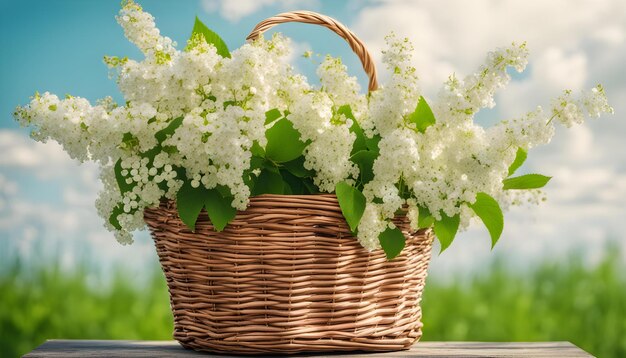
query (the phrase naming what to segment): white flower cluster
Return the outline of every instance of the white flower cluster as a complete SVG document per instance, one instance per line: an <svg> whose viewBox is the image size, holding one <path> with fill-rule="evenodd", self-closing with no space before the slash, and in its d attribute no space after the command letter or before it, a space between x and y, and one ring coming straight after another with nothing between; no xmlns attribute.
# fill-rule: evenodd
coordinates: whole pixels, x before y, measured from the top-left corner
<svg viewBox="0 0 626 358"><path fill-rule="evenodd" d="M315 170L314 182L323 192L333 192L337 183L352 177L358 177L358 167L349 159L355 135L349 131L353 121L338 110L343 106L348 104L351 108L354 116L360 117L365 109L366 101L355 78L348 75L346 66L342 64L340 59L327 56L320 65L317 72L322 86L320 92L309 89L302 91L292 91L293 103L289 108L290 113L288 117L300 133L303 141L312 141L305 149L305 168Z"/></svg>
<svg viewBox="0 0 626 358"><path fill-rule="evenodd" d="M603 113L613 113L613 109L609 105L602 86L598 85L590 91L583 94L580 99L576 100L572 98L572 92L569 90L564 91L563 95L553 101L552 110L552 116L549 121L555 118L565 126L570 127L574 124L579 124L583 123L586 115L590 117L598 117Z"/></svg>
<svg viewBox="0 0 626 358"><path fill-rule="evenodd" d="M390 51L401 52L385 57L386 64L394 70L389 87L381 88L373 94L369 104L370 123L374 125L373 132L381 134L380 155L374 163L375 178L365 186L364 193L368 201L364 217L359 227L359 238L364 246L372 250L379 247L378 234L387 227L383 223L392 218L403 205L407 205L412 227L416 228L420 208L427 210L438 221L443 214L449 217L460 215L461 228L465 228L474 214L468 205L475 203L477 193L484 192L497 199L505 210L509 205L543 200L543 194L540 190L503 191L503 182L519 148L527 150L535 146L548 143L554 134L554 127L551 122L554 117L567 126L584 121L584 111L590 116L596 117L605 112L612 113L601 86L583 93L579 100L573 99L569 90L555 102L552 119L539 108L519 119L505 120L487 129L475 123L472 118L481 109L495 106L494 93L510 81L507 66L521 72L527 63L527 52L525 44L499 49L489 54L485 64L474 74L462 80L452 77L445 84L438 97L431 103L437 122L421 133L413 130L406 114L413 110L419 96L410 65L410 46L390 36ZM404 183L411 192L408 199L404 199L398 183ZM376 197L382 204L373 202Z"/></svg>
<svg viewBox="0 0 626 358"><path fill-rule="evenodd" d="M171 56L176 54L175 48L176 44L169 38L160 36L160 32L155 23L154 18L150 13L143 12L141 6L129 0L122 3L122 8L116 19L122 25L126 38L138 47L148 59L161 63L171 60Z"/></svg>
<svg viewBox="0 0 626 358"><path fill-rule="evenodd" d="M602 88L598 87L575 100L569 91L555 101L550 117L539 108L520 119L507 120L487 129L475 124L472 117L482 108L494 106L494 93L509 81L507 66L522 72L527 62L526 45L515 45L492 52L477 73L462 80L451 76L431 106L437 121L421 132L410 118L421 96L415 69L411 65L412 44L391 35L383 59L393 74L385 86L367 95L362 94L356 79L350 76L339 58L326 57L317 70L322 88L312 87L304 77L295 73L288 62L289 40L278 35L267 41L262 39L244 45L225 58L200 34L194 34L181 52L170 38L161 36L152 16L132 1L126 1L117 18L126 35L146 56L142 61L105 56L105 63L117 73L117 81L126 101L125 106L117 106L109 97L92 106L87 100L76 97L61 99L51 94L36 95L27 106L17 108L15 115L22 125L33 127L33 138L43 141L54 138L74 159L99 161L104 188L96 204L99 213L120 242L132 243L132 231L143 228L143 209L157 205L164 199L174 199L186 179L192 187L227 187L233 199L232 207L244 210L252 193L243 175L251 167L253 146L266 147L266 112L276 109L288 119L306 144L304 151L304 167L312 171L314 184L323 192L333 192L340 181L357 184L360 168L350 159L356 138L353 128L358 122L368 139L377 138L379 154L373 165L373 179L362 188L368 203L358 229L360 242L368 249L379 248L378 235L387 228L398 209L406 206L414 228L421 210L428 210L435 219L460 215L462 228L474 214L468 207L480 192L488 193L505 206L526 200L508 195L502 184L518 148L528 149L549 142L554 133L553 118L567 126L584 121L584 115L595 116L611 111ZM528 191L538 199L538 191Z"/></svg>

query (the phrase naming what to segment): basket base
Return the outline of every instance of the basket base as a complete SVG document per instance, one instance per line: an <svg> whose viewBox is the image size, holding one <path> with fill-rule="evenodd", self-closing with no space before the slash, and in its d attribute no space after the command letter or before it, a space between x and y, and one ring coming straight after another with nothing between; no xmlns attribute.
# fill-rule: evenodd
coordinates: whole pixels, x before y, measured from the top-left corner
<svg viewBox="0 0 626 358"><path fill-rule="evenodd" d="M256 355L285 355L301 353L344 352L353 352L357 351L368 352L386 352L407 350L422 337L421 322L418 328L405 337L399 338L357 338L349 339L345 337L325 338L299 338L290 340L268 339L261 341L250 341L244 337L240 340L225 340L189 339L188 335L178 338L175 332L174 338L185 348L196 351L225 354Z"/></svg>

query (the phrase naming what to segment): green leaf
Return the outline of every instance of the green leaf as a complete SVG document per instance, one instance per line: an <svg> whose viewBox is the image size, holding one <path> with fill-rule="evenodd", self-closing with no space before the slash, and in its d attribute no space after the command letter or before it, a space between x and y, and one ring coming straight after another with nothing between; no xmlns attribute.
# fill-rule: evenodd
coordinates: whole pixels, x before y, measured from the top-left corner
<svg viewBox="0 0 626 358"><path fill-rule="evenodd" d="M270 160L266 159L264 159L263 163L262 168L268 171L279 174L279 169L278 165Z"/></svg>
<svg viewBox="0 0 626 358"><path fill-rule="evenodd" d="M161 152L162 152L162 148L161 145L158 144L149 150L143 153L141 153L141 157L144 158L148 158L149 160L150 166L153 162L155 157Z"/></svg>
<svg viewBox="0 0 626 358"><path fill-rule="evenodd" d="M192 34L198 33L203 35L207 43L214 45L217 51L220 56L229 58L231 57L230 53L226 44L221 37L211 30L204 24L200 21L198 17L196 16Z"/></svg>
<svg viewBox="0 0 626 358"><path fill-rule="evenodd" d="M131 191L135 185L136 184L128 184L126 183L126 179L121 173L123 169L122 168L121 164L122 160L120 159L119 158L114 167L115 178L121 193L125 193Z"/></svg>
<svg viewBox="0 0 626 358"><path fill-rule="evenodd" d="M155 138L158 140L159 144L166 140L169 136L173 135L176 129L181 125L183 121L183 117L179 117L170 121L168 125L164 128L160 130L155 133Z"/></svg>
<svg viewBox="0 0 626 358"><path fill-rule="evenodd" d="M337 114L343 115L347 118L353 120L354 120L354 116L351 109L350 105L346 104L341 106L337 109Z"/></svg>
<svg viewBox="0 0 626 358"><path fill-rule="evenodd" d="M176 203L179 216L181 220L191 231L195 231L195 224L200 213L205 204L206 189L202 186L194 189L189 182L185 182L179 190L177 194Z"/></svg>
<svg viewBox="0 0 626 358"><path fill-rule="evenodd" d="M183 222L190 230L195 231L195 226L197 219L203 208L206 208L208 216L213 226L216 231L222 231L227 224L236 216L236 210L231 205L233 197L229 195L230 191L225 187L217 187L209 190L202 186L194 189L189 182L185 182L177 194L176 203L179 216Z"/></svg>
<svg viewBox="0 0 626 358"><path fill-rule="evenodd" d="M311 194L307 187L304 183L305 178L301 178L294 175L287 170L282 169L284 170L280 170L281 175L285 184L285 194L292 195L306 195Z"/></svg>
<svg viewBox="0 0 626 358"><path fill-rule="evenodd" d="M388 260L391 260L397 256L402 251L405 246L405 237L399 228L393 228L395 229L388 228L379 235L379 241L381 246L385 253Z"/></svg>
<svg viewBox="0 0 626 358"><path fill-rule="evenodd" d="M266 116L265 125L267 125L273 122L282 116L282 114L278 109L274 108L275 109L270 110L265 113Z"/></svg>
<svg viewBox="0 0 626 358"><path fill-rule="evenodd" d="M253 157L257 157L264 158L265 156L265 151L258 142L258 141L255 140L252 145L250 150Z"/></svg>
<svg viewBox="0 0 626 358"><path fill-rule="evenodd" d="M430 107L426 101L423 96L420 96L418 103L414 112L409 115L408 118L409 122L416 124L416 130L419 132L424 133L427 128L432 125L435 124L436 120L432 111Z"/></svg>
<svg viewBox="0 0 626 358"><path fill-rule="evenodd" d="M165 152L169 154L174 154L179 152L177 147L175 146L162 146L161 148L163 152Z"/></svg>
<svg viewBox="0 0 626 358"><path fill-rule="evenodd" d="M256 180L254 187L253 195L272 194L284 194L284 183L281 175L277 172L270 171L266 169L264 169Z"/></svg>
<svg viewBox="0 0 626 358"><path fill-rule="evenodd" d="M123 137L122 142L124 146L122 147L127 148L131 148L137 145L138 145L138 141L137 137L132 134L128 132L127 132L123 134Z"/></svg>
<svg viewBox="0 0 626 358"><path fill-rule="evenodd" d="M361 181L364 185L374 178L373 168L373 164L377 157L378 157L378 153L366 150L362 150L352 155L350 159L354 163L359 167Z"/></svg>
<svg viewBox="0 0 626 358"><path fill-rule="evenodd" d="M261 157L254 155L251 157L250 164L250 168L251 170L258 169L262 168L265 162L265 159Z"/></svg>
<svg viewBox="0 0 626 358"><path fill-rule="evenodd" d="M349 105L342 105L337 111L338 114L341 114L352 121L351 127L349 128L350 132L354 133L356 137L351 151L351 155L356 153L362 150L367 150L366 138L362 129L359 124L355 118Z"/></svg>
<svg viewBox="0 0 626 358"><path fill-rule="evenodd" d="M375 135L371 138L365 136L365 140L368 150L374 152L378 154L379 153L379 149L378 145L382 137L379 135Z"/></svg>
<svg viewBox="0 0 626 358"><path fill-rule="evenodd" d="M223 196L217 188L207 190L204 196L204 204L209 218L213 226L216 231L222 231L225 227L237 214L237 210L231 206L233 198L232 196Z"/></svg>
<svg viewBox="0 0 626 358"><path fill-rule="evenodd" d="M418 209L419 210L418 215L418 227L421 228L428 228L434 225L434 218L428 209L424 207L419 206Z"/></svg>
<svg viewBox="0 0 626 358"><path fill-rule="evenodd" d="M284 118L279 120L270 128L266 132L267 144L265 149L266 153L266 157L277 163L284 163L295 159L300 156L301 156L306 144L300 140L300 133L296 130L288 119Z"/></svg>
<svg viewBox="0 0 626 358"><path fill-rule="evenodd" d="M341 209L344 216L352 232L356 232L358 225L365 210L366 199L364 195L358 190L345 182L339 182L335 188L336 195Z"/></svg>
<svg viewBox="0 0 626 358"><path fill-rule="evenodd" d="M301 178L310 177L314 175L314 171L304 168L304 163L305 159L304 156L300 156L300 157L288 162L283 163L282 166L288 171L296 177Z"/></svg>
<svg viewBox="0 0 626 358"><path fill-rule="evenodd" d="M413 196L412 191L408 186L404 180L405 179L401 176L399 181L396 185L399 191L399 196L403 199L408 199L412 197Z"/></svg>
<svg viewBox="0 0 626 358"><path fill-rule="evenodd" d="M117 218L117 216L123 213L124 213L123 206L122 204L119 204L115 207L114 207L112 212L109 218L109 222L112 226L118 230L121 230L122 228Z"/></svg>
<svg viewBox="0 0 626 358"><path fill-rule="evenodd" d="M503 190L518 189L534 189L544 187L549 181L552 178L550 177L538 174L528 174L520 176L509 178L503 180Z"/></svg>
<svg viewBox="0 0 626 358"><path fill-rule="evenodd" d="M490 234L493 248L502 234L504 223L503 213L497 201L488 194L482 192L477 194L475 203L470 205L469 206L483 222Z"/></svg>
<svg viewBox="0 0 626 358"><path fill-rule="evenodd" d="M434 226L434 231L436 236L441 244L441 252L448 248L454 239L458 230L460 222L460 215L458 214L452 217L448 217L445 213L441 212L441 220L435 221Z"/></svg>
<svg viewBox="0 0 626 358"><path fill-rule="evenodd" d="M508 170L508 176L510 176L524 163L527 158L527 152L521 148L518 148L514 162L511 164Z"/></svg>
<svg viewBox="0 0 626 358"><path fill-rule="evenodd" d="M302 182L307 189L310 194L316 194L320 193L320 192L319 188L315 185L313 179L311 178L304 178L303 177Z"/></svg>
<svg viewBox="0 0 626 358"><path fill-rule="evenodd" d="M225 198L232 197L231 192L229 187L222 185L218 185L214 188ZM232 203L232 199L230 200Z"/></svg>
<svg viewBox="0 0 626 358"><path fill-rule="evenodd" d="M254 193L254 189L256 182L257 177L253 174L251 169L249 169L244 171L243 176L243 180L250 190L251 193Z"/></svg>

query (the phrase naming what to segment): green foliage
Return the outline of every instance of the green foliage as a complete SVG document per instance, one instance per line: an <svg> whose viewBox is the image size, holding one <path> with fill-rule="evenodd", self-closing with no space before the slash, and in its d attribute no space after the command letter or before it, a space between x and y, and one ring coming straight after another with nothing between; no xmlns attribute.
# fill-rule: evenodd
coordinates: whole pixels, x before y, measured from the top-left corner
<svg viewBox="0 0 626 358"><path fill-rule="evenodd" d="M437 238L440 242L441 246L441 252L448 248L453 241L455 237L459 227L460 221L460 215L458 214L452 217L447 216L445 213L441 212L441 220L435 221L434 226L434 231Z"/></svg>
<svg viewBox="0 0 626 358"><path fill-rule="evenodd" d="M0 357L18 357L30 351L48 339L129 339L172 340L173 320L169 306L168 293L163 275L158 268L155 261L154 265L148 268L145 282L137 282L136 275L130 275L121 269L112 275L111 282L101 282L94 277L95 272L86 265L72 271L62 270L58 264L47 266L37 266L17 261L13 265L5 261L0 269L0 341Z"/></svg>
<svg viewBox="0 0 626 358"><path fill-rule="evenodd" d="M117 184L120 189L121 193L125 193L132 190L134 186L133 184L127 184L124 177L121 173L122 170L121 165L121 158L116 163L114 167L114 172ZM122 203L118 203L113 209L111 214L108 220L111 225L117 229L121 229L121 226L117 217L124 212Z"/></svg>
<svg viewBox="0 0 626 358"><path fill-rule="evenodd" d="M374 162L378 156L378 153L372 151L366 150L362 150L357 152L351 156L351 161L356 164L359 168L360 175L359 179L359 183L360 187L361 187L369 182L374 178L373 167Z"/></svg>
<svg viewBox="0 0 626 358"><path fill-rule="evenodd" d="M216 231L222 231L225 227L236 215L237 211L233 208L231 204L233 197L229 196L225 196L216 189L206 190L205 199L205 208L212 224Z"/></svg>
<svg viewBox="0 0 626 358"><path fill-rule="evenodd" d="M355 140L352 148L351 155L363 150L367 150L366 136L365 135L357 120L355 118L349 105L343 105L337 109L337 114L343 115L348 119L352 120L352 124L349 130L355 134Z"/></svg>
<svg viewBox="0 0 626 358"><path fill-rule="evenodd" d="M409 115L407 119L410 123L414 123L416 126L416 130L421 133L424 133L429 126L435 124L436 120L432 111L430 107L426 101L423 96L420 96L418 103L414 112Z"/></svg>
<svg viewBox="0 0 626 358"><path fill-rule="evenodd" d="M503 187L505 190L516 189L532 189L541 188L547 184L551 178L540 174L527 174L517 177L507 178L503 180Z"/></svg>
<svg viewBox="0 0 626 358"><path fill-rule="evenodd" d="M420 206L418 209L419 209L418 216L418 224L419 228L429 228L434 225L435 220L428 209Z"/></svg>
<svg viewBox="0 0 626 358"><path fill-rule="evenodd" d="M117 229L121 229L121 226L117 217L124 212L122 204L118 204L118 205L114 207L111 214L109 218L109 223L114 227Z"/></svg>
<svg viewBox="0 0 626 358"><path fill-rule="evenodd" d="M524 342L569 341L597 357L626 357L626 277L622 274L626 268L618 250L609 247L597 265L585 264L578 255L573 255L559 263L546 260L532 268L522 270L506 268L503 260L497 260L478 274L461 277L444 282L430 275L425 288L423 301L424 341L502 341Z"/></svg>
<svg viewBox="0 0 626 358"><path fill-rule="evenodd" d="M252 156L250 169L244 173L244 180L250 189L253 196L265 194L296 195L316 194L320 192L313 182L314 171L304 168L305 159L302 153L304 149L308 144L300 140L300 133L294 128L292 123L278 109L273 109L266 112L266 125L272 125L265 134L268 141L264 149L255 141L251 149ZM252 174L253 170L261 170L258 176Z"/></svg>
<svg viewBox="0 0 626 358"><path fill-rule="evenodd" d="M515 173L516 170L523 165L523 164L527 158L527 152L521 148L518 148L514 161L510 166L508 172L508 176L510 176Z"/></svg>
<svg viewBox="0 0 626 358"><path fill-rule="evenodd" d="M625 268L620 251L609 247L595 265L584 264L579 257L573 256L559 264L547 261L525 271L508 269L499 261L477 274L443 280L431 275L426 283L423 302L424 341L569 341L598 357L626 357L626 278L623 274ZM165 280L155 261L145 272L146 282L139 282L136 276L119 270L108 284L94 281L94 271L87 266L71 271L62 271L58 264L39 266L21 261L3 262L0 267L0 342L2 357L17 357L27 353L48 339L113 339L172 340L173 322Z"/></svg>
<svg viewBox="0 0 626 358"><path fill-rule="evenodd" d="M255 183L253 195L272 194L284 194L285 188L285 184L283 181L282 177L278 171L263 170L257 179Z"/></svg>
<svg viewBox="0 0 626 358"><path fill-rule="evenodd" d="M275 109L270 110L265 113L266 117L265 124L266 125L273 123L273 122L283 116L279 109L273 108Z"/></svg>
<svg viewBox="0 0 626 358"><path fill-rule="evenodd" d="M490 234L492 242L492 248L496 244L502 233L504 225L504 219L502 211L497 201L489 195L481 192L477 194L475 203L470 205L469 206L483 222Z"/></svg>
<svg viewBox="0 0 626 358"><path fill-rule="evenodd" d="M157 145L153 148L143 153L139 153L142 158L148 158L150 165L157 154L162 151L170 153L177 149L174 147L163 146L163 142L174 134L175 130L183 123L183 117L178 117L171 120L166 127L156 132L154 136L157 140ZM114 173L119 189L122 194L129 192L136 186L136 183L126 184L126 177L122 173L122 160L118 159L114 166ZM124 212L122 203L118 203L118 205L114 208L110 217L109 218L109 223L118 229L121 229L117 216ZM138 141L136 137L130 133L125 133L123 139L123 148L131 148L137 145ZM157 119L156 118L152 118L147 122L152 123ZM177 172L181 172L181 168L174 168Z"/></svg>
<svg viewBox="0 0 626 358"><path fill-rule="evenodd" d="M125 178L121 173L122 169L121 164L121 159L119 159L116 163L114 167L114 170L116 181L119 187L121 192L124 193L130 191L131 191L134 186L134 185L126 183Z"/></svg>
<svg viewBox="0 0 626 358"><path fill-rule="evenodd" d="M305 168L303 152L308 144L300 140L300 134L282 112L277 109L273 109L266 112L265 124L272 127L266 130L267 145L264 149L256 141L251 148L252 156L250 169L244 173L244 180L251 190L252 195L272 194L291 195L314 194L320 191L313 183L314 171ZM351 131L356 137L351 154L351 161L359 167L360 174L353 187L344 183L337 184L336 192L342 211L351 229L355 233L364 210L366 201L361 191L364 185L374 179L373 165L379 154L378 144L380 136L367 138L355 118L349 105L344 105L337 109L336 114L344 116L352 121ZM203 188L191 188L189 181L185 179L185 183L177 195L177 204L181 219L190 229L195 230L195 222L204 207L217 231L222 230L237 212L229 205L232 199L229 193L223 195L215 190L207 190ZM502 233L503 223L502 214L497 202L486 194L482 193L477 196L477 202L470 206L481 219L489 231L494 246ZM452 243L458 229L459 217L448 217L444 214L441 220L436 222L427 208L420 208L418 225L423 228L434 227L443 251ZM435 123L435 118L431 109L423 97L420 98L414 112L409 115L408 120L416 125L416 130L423 133L427 127ZM551 178L536 174L529 174L518 177L504 179L503 184L505 189L525 189L542 187ZM179 117L170 121L166 127L155 134L158 146L141 155L153 160L155 153L163 149L163 143L182 124L183 118ZM391 245L399 240L390 240L392 234L398 237L396 232L387 231L379 236L388 257L394 257L400 252L395 252L398 246ZM121 162L117 161L114 169L117 182L122 192L132 191L133 184L127 184L125 177L121 175ZM522 165L526 157L526 152L519 147L515 160L509 168L510 175ZM123 212L123 206L118 205L108 221L114 226L120 227L116 216ZM136 145L136 138L127 133L124 143L130 147ZM402 197L406 199L411 193L401 181L399 188ZM204 26L198 19L194 31ZM261 170L258 176L251 174L256 169ZM184 172L179 175L184 178Z"/></svg>
<svg viewBox="0 0 626 358"><path fill-rule="evenodd" d="M181 220L190 230L195 231L195 224L200 213L205 204L204 198L202 192L203 187L199 188L193 188L188 181L178 190L176 201L178 214Z"/></svg>
<svg viewBox="0 0 626 358"><path fill-rule="evenodd" d="M201 22L197 16L196 16L193 29L192 31L192 35L198 33L203 35L207 43L214 45L216 49L218 54L223 57L229 58L231 57L230 53L226 44L220 36L208 28L205 24Z"/></svg>
<svg viewBox="0 0 626 358"><path fill-rule="evenodd" d="M169 122L167 126L163 129L160 130L155 133L155 137L160 145L168 138L173 135L176 129L182 125L183 119L183 117L177 117Z"/></svg>
<svg viewBox="0 0 626 358"><path fill-rule="evenodd" d="M299 178L309 178L314 175L314 171L304 168L304 163L305 159L304 156L301 156L289 162L282 163L282 167L286 169L290 173L295 176Z"/></svg>
<svg viewBox="0 0 626 358"><path fill-rule="evenodd" d="M382 138L381 136L377 134L370 138L365 136L365 140L368 150L373 152L377 154L379 153L379 147L378 145Z"/></svg>
<svg viewBox="0 0 626 358"><path fill-rule="evenodd" d="M267 144L265 150L267 158L277 163L282 163L291 161L301 156L303 151L307 144L300 140L300 133L294 128L292 123L288 119L284 118L277 121L271 128L266 131Z"/></svg>
<svg viewBox="0 0 626 358"><path fill-rule="evenodd" d="M343 214L352 232L356 232L358 225L365 210L366 198L360 191L349 184L345 182L340 182L335 186L336 195Z"/></svg>
<svg viewBox="0 0 626 358"><path fill-rule="evenodd" d="M379 235L379 241L381 246L385 253L388 260L391 260L397 256L404 249L405 245L405 238L401 230L397 227L393 229L388 228Z"/></svg>
<svg viewBox="0 0 626 358"><path fill-rule="evenodd" d="M195 226L197 219L203 208L205 208L209 218L216 231L222 231L227 224L236 216L236 210L231 206L232 198L226 190L220 190L224 193L221 193L219 188L207 189L201 185L197 188L193 188L187 181L177 193L176 203L179 216L184 223L188 226L190 230L195 231Z"/></svg>
<svg viewBox="0 0 626 358"><path fill-rule="evenodd" d="M373 169L373 164L379 154L378 143L382 137L378 136L378 135L372 138L365 136L364 132L355 118L349 105L342 105L337 111L338 114L342 114L347 118L353 121L349 131L355 134L355 140L352 147L350 160L358 166L360 174L356 184L356 189L362 189L365 184L372 180L374 176Z"/></svg>
<svg viewBox="0 0 626 358"><path fill-rule="evenodd" d="M256 160L260 160L261 162L264 160L265 154L265 149L262 147L260 145L257 141L254 141L252 146L251 147L251 152L252 156L251 161L251 167L256 168L260 168L259 162L253 162Z"/></svg>

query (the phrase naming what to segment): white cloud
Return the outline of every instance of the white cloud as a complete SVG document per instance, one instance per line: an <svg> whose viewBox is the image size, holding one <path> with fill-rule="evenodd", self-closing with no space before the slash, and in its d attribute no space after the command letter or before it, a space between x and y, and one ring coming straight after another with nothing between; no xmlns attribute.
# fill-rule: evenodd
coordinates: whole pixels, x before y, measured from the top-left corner
<svg viewBox="0 0 626 358"><path fill-rule="evenodd" d="M6 130L0 130L0 160L0 167L4 167L22 170L31 170L38 178L54 178L64 176L68 170L77 170L76 174L85 175L79 168L82 168L93 173L97 167L90 163L80 166L78 161L72 160L59 144L53 140L46 143L36 142L18 131Z"/></svg>
<svg viewBox="0 0 626 358"><path fill-rule="evenodd" d="M609 45L619 45L623 43L626 37L626 35L623 30L620 26L613 24L601 27L592 34L593 38L598 40L604 42Z"/></svg>
<svg viewBox="0 0 626 358"><path fill-rule="evenodd" d="M156 257L153 245L146 234L139 235L136 244L131 247L124 247L117 243L114 238L103 226L102 220L97 214L94 203L100 185L97 165L90 163L80 165L66 154L59 145L53 142L44 144L39 143L16 131L0 130L0 225L0 246L8 250L0 252L0 262L16 254L24 259L36 261L61 260L64 269L72 269L77 264L93 262L105 278L116 266L138 272L150 262L155 263Z"/></svg>
<svg viewBox="0 0 626 358"><path fill-rule="evenodd" d="M239 0L235 1L229 0L202 0L201 3L204 10L209 13L217 12L226 19L232 22L237 22L241 19L265 7L276 6L283 10L293 10L302 8L313 9L319 6L318 0Z"/></svg>
<svg viewBox="0 0 626 358"><path fill-rule="evenodd" d="M0 213L3 213L8 210L8 205L13 199L18 189L17 183L7 179L7 178L0 173Z"/></svg>
<svg viewBox="0 0 626 358"><path fill-rule="evenodd" d="M452 72L463 75L473 71L482 61L487 51L514 41L527 41L533 55L541 57L546 49L557 48L564 56L577 49L587 40L603 42L604 46L622 41L626 30L626 3L618 0L609 1L567 0L549 1L522 1L510 0L495 2L486 0L480 1L448 1L444 2L399 0L401 1L379 1L362 9L351 27L366 43L376 58L380 59L380 51L384 46L384 36L391 30L414 41L416 52L415 64L426 91L433 91L439 88L440 83ZM569 71L551 76L558 76L559 81L566 80ZM574 68L580 68L575 55Z"/></svg>
<svg viewBox="0 0 626 358"><path fill-rule="evenodd" d="M565 88L575 90L582 90L587 78L587 56L581 51L577 51L569 55L565 53L564 49L554 46L550 46L541 52L539 57L533 62L532 69L532 75L542 79L545 83L544 84L549 86L557 91Z"/></svg>

